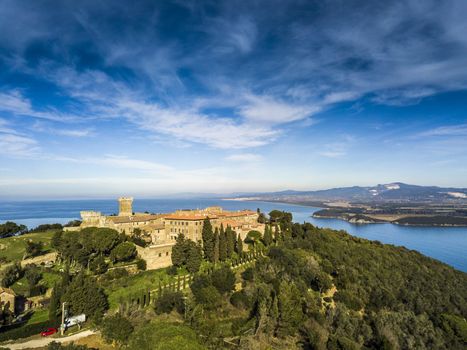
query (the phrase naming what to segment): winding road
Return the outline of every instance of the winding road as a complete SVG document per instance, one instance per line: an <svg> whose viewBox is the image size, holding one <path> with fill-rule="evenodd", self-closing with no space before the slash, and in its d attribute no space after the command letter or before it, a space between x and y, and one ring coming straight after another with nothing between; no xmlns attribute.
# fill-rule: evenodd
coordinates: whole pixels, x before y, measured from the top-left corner
<svg viewBox="0 0 467 350"><path fill-rule="evenodd" d="M97 333L96 331L90 330L85 330L85 331L78 333L65 337L58 338L46 337L31 340L21 343L11 343L0 345L0 347L5 347L11 350L28 349L36 348L45 347L50 343L54 341L60 343L64 343L78 340L89 336Z"/></svg>

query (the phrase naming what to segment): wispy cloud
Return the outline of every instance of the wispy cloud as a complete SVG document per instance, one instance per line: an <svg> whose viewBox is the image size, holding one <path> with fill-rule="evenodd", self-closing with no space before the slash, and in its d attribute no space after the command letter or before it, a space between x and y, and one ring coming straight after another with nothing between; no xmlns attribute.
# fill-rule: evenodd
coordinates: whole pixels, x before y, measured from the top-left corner
<svg viewBox="0 0 467 350"><path fill-rule="evenodd" d="M9 157L31 157L36 155L39 153L40 149L37 143L34 139L24 136L21 136L13 134L0 134L0 154Z"/></svg>
<svg viewBox="0 0 467 350"><path fill-rule="evenodd" d="M454 136L467 137L467 124L460 124L456 125L442 126L428 130L422 132L417 134L416 136L422 137L439 136L449 137Z"/></svg>
<svg viewBox="0 0 467 350"><path fill-rule="evenodd" d="M229 161L240 162L257 162L263 159L262 158L260 155L251 153L241 153L237 154L233 154L225 158Z"/></svg>
<svg viewBox="0 0 467 350"><path fill-rule="evenodd" d="M15 115L31 117L41 119L63 122L77 120L79 117L60 112L50 107L45 110L38 110L33 107L30 100L24 96L19 90L8 91L0 92L0 111L11 113Z"/></svg>

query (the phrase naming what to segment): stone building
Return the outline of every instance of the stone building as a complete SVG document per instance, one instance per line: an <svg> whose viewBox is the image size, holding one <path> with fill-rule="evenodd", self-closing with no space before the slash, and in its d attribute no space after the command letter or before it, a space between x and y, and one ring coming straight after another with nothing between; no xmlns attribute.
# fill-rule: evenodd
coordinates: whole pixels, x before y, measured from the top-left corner
<svg viewBox="0 0 467 350"><path fill-rule="evenodd" d="M148 270L170 266L172 249L179 234L183 233L186 237L196 242L202 240L202 230L204 219L209 218L213 228L220 228L221 224L225 229L229 226L244 239L250 230L264 231L264 225L257 222L258 216L257 212L249 210L235 211L227 211L219 207L209 207L204 209L186 210L178 210L172 213L162 214L134 213L132 207L133 198L119 198L119 214L115 216L106 216L99 212L93 211L81 211L82 223L79 228L64 228L70 231L90 227L102 227L111 228L131 236L137 232L150 244L145 248L138 247L138 254L146 260Z"/></svg>
<svg viewBox="0 0 467 350"><path fill-rule="evenodd" d="M16 295L14 291L12 289L8 288L0 287L0 308L3 310L6 306L8 310L12 312L13 313L15 313L16 307Z"/></svg>

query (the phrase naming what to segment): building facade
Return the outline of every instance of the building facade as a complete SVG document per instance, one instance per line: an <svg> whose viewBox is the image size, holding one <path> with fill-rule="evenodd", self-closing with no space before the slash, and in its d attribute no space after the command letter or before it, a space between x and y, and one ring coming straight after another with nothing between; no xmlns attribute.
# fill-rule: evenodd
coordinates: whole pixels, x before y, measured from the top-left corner
<svg viewBox="0 0 467 350"><path fill-rule="evenodd" d="M257 223L258 213L250 210L234 211L227 211L220 207L209 207L204 209L184 210L178 210L172 213L162 214L134 213L132 208L133 198L119 198L119 215L106 216L99 212L93 211L81 211L82 224L78 228L64 228L70 231L90 227L101 227L111 228L129 235L138 234L150 244L145 248L138 247L138 254L146 261L148 269L155 269L170 266L172 249L179 234L184 234L188 238L196 242L202 241L202 231L204 220L209 217L213 229L230 226L244 240L249 231L254 230L264 233L264 224Z"/></svg>

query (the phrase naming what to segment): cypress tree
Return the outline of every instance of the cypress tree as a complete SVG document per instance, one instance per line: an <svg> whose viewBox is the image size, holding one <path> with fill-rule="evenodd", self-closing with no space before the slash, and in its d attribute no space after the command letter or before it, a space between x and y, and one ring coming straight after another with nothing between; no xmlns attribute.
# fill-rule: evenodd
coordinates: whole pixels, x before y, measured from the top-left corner
<svg viewBox="0 0 467 350"><path fill-rule="evenodd" d="M219 260L221 261L225 261L227 258L227 244L226 235L221 225L221 230L219 236Z"/></svg>
<svg viewBox="0 0 467 350"><path fill-rule="evenodd" d="M172 263L174 266L179 267L185 264L186 262L186 254L185 249L186 251L185 237L182 233L178 235L176 242L172 249L172 256L171 254Z"/></svg>
<svg viewBox="0 0 467 350"><path fill-rule="evenodd" d="M216 227L214 234L214 263L217 263L219 260L219 229Z"/></svg>
<svg viewBox="0 0 467 350"><path fill-rule="evenodd" d="M226 256L227 258L231 258L235 248L235 239L233 235L233 232L230 226L227 226L225 233L226 243Z"/></svg>
<svg viewBox="0 0 467 350"><path fill-rule="evenodd" d="M194 273L198 272L201 265L202 259L202 250L200 246L193 242L194 241L189 240L187 243L187 254L186 261L187 269L190 273Z"/></svg>
<svg viewBox="0 0 467 350"><path fill-rule="evenodd" d="M274 239L277 244L281 239L278 227L276 224L275 226Z"/></svg>
<svg viewBox="0 0 467 350"><path fill-rule="evenodd" d="M240 233L237 238L236 247L236 253L241 257L243 254L243 242L241 238Z"/></svg>
<svg viewBox="0 0 467 350"><path fill-rule="evenodd" d="M265 228L263 239L265 246L269 246L272 242L273 241L272 234L272 230L270 226L268 225L266 225Z"/></svg>
<svg viewBox="0 0 467 350"><path fill-rule="evenodd" d="M206 218L203 224L202 235L204 254L206 260L212 262L214 262L214 236L211 223L210 222L209 218Z"/></svg>

